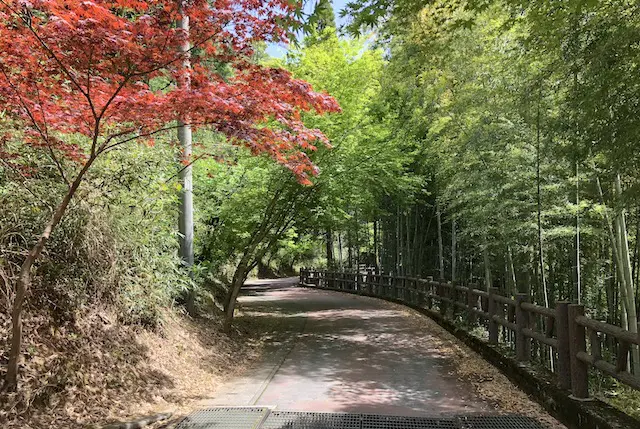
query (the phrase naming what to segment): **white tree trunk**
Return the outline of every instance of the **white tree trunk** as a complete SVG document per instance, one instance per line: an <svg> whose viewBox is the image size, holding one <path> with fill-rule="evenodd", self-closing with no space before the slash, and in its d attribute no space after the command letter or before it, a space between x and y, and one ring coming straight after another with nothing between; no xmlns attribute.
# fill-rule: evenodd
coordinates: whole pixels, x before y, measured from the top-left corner
<svg viewBox="0 0 640 429"><path fill-rule="evenodd" d="M488 251L488 243L485 237L483 248L483 262L485 273L485 288L487 292L492 286L492 279L491 272L490 259Z"/></svg>
<svg viewBox="0 0 640 429"><path fill-rule="evenodd" d="M445 276L444 259L444 254L442 233L441 212L438 204L436 211L437 223L438 245L438 254L439 270L439 274L440 280L443 280Z"/></svg>
<svg viewBox="0 0 640 429"><path fill-rule="evenodd" d="M180 173L180 180L182 187L180 198L180 217L179 221L180 243L180 254L184 263L187 267L191 267L194 261L193 246L194 227L193 222L193 201L192 166L187 166ZM191 127L188 125L181 125L178 130L178 135L182 148L182 158L188 161L191 155L192 149L192 138Z"/></svg>
<svg viewBox="0 0 640 429"><path fill-rule="evenodd" d="M451 238L451 282L455 284L456 278L456 247L457 243L456 232L456 221L453 217L451 225L452 229Z"/></svg>
<svg viewBox="0 0 640 429"><path fill-rule="evenodd" d="M180 194L179 226L180 254L183 264L190 270L194 262L193 245L194 226L193 225L192 168L190 164L192 151L192 132L188 117L179 117L178 121L179 125L177 132L181 148L181 161L179 179L182 186ZM187 36L179 49L184 55L182 66L184 74L177 84L184 89L190 89L190 78L189 71L191 67L190 60L190 43L188 38L189 30L189 18L184 12L183 8L185 1L179 0L181 17L176 26L185 32ZM195 291L191 289L188 293L186 307L190 315L195 315Z"/></svg>
<svg viewBox="0 0 640 429"><path fill-rule="evenodd" d="M580 240L580 210L579 203L580 205L579 184L579 175L578 164L577 161L575 166L576 172L576 224L576 250L575 248L576 256L576 283L577 289L576 293L577 297L577 303L580 304L581 302L581 289L582 291L581 282L581 266L580 249L581 245Z"/></svg>
<svg viewBox="0 0 640 429"><path fill-rule="evenodd" d="M512 249L509 245L507 248L507 257L511 283L511 292L515 297L515 295L517 291L517 280L515 270L512 253Z"/></svg>

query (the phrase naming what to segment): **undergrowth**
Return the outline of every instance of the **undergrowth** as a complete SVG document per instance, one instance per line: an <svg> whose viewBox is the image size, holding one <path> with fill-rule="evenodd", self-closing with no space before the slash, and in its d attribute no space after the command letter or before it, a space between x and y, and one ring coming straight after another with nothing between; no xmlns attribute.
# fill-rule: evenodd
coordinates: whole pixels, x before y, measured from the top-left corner
<svg viewBox="0 0 640 429"><path fill-rule="evenodd" d="M125 393L134 397L151 387L169 383L165 377L144 368L145 351L135 342L135 330L142 326L161 330L163 310L172 306L192 284L188 274L181 266L177 253L177 185L171 180L175 167L171 147L153 150L140 146L105 157L73 200L62 222L52 236L35 269L33 285L28 292L24 314L24 344L18 393L0 399L0 421L21 419L38 409L67 407L70 414L87 399L98 394L108 397ZM66 186L50 168L37 168L37 175L18 177L0 169L0 208L0 377L4 376L8 359L11 328L10 317L15 281L24 256L39 235L54 206L61 198Z"/></svg>

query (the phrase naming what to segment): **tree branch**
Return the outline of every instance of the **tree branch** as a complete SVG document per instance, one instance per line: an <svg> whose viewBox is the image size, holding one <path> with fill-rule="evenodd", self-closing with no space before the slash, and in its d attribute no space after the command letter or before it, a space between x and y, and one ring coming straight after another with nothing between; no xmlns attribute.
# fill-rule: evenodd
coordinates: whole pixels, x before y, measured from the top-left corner
<svg viewBox="0 0 640 429"><path fill-rule="evenodd" d="M4 0L0 0L0 2L4 5L16 16L21 20L34 36L36 38L40 45L59 66L63 72L85 97L91 106L91 102L88 94L84 91L79 83L68 69L35 30L30 19L25 18L24 15L14 9Z"/></svg>

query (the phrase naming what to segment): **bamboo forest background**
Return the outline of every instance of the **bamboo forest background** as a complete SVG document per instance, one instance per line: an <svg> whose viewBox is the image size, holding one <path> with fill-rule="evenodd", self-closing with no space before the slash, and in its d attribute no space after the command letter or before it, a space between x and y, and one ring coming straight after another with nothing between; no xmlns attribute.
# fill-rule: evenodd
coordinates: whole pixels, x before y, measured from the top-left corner
<svg viewBox="0 0 640 429"><path fill-rule="evenodd" d="M635 2L617 1L597 2L575 1L551 2L465 2L435 1L424 7L408 2L353 2L350 11L381 10L376 22L384 41L386 62L380 81L381 91L370 112L388 127L389 138L407 156L402 167L412 183L397 193L384 195L373 208L351 207L349 227L325 234L341 256L327 248L328 263L353 268L359 263L378 265L384 273L440 278L460 283L499 287L506 295L527 291L537 304L552 306L558 299L584 303L594 317L636 331L638 300L640 219L638 160L639 110L640 10ZM373 23L362 12L349 29L354 32Z"/></svg>
<svg viewBox="0 0 640 429"><path fill-rule="evenodd" d="M636 6L628 2L566 2L556 7L533 1L529 7L501 3L472 10L454 2L435 2L411 18L394 15L384 28L388 38L387 63L380 81L383 89L370 111L387 124L389 136L407 157L403 166L412 183L398 194L385 195L372 210L355 206L350 212L352 225L338 238L348 249L341 263L354 266L354 244L361 260L373 253L385 271L413 275L431 275L457 281L498 285L508 291L529 291L541 304L560 299L582 301L611 322L621 322L625 302L634 308L638 277L638 233L640 226L640 207L637 203L638 181L638 93L637 70L640 36Z"/></svg>

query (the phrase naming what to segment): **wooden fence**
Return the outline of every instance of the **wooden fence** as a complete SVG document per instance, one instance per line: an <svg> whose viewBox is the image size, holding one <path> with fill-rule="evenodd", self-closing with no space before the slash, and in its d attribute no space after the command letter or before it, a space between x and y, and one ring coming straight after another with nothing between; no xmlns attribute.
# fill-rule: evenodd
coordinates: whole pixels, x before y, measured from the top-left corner
<svg viewBox="0 0 640 429"><path fill-rule="evenodd" d="M559 387L571 390L572 395L577 398L589 397L588 372L590 367L610 376L631 387L640 390L640 374L632 374L628 369L628 360L632 345L640 345L640 336L622 328L585 317L585 306L563 301L557 302L554 309L530 303L528 294L518 294L514 297L506 297L499 294L498 289L492 288L488 291L479 290L475 285L461 286L426 278L397 277L371 273L327 272L303 268L300 273L300 283L326 289L345 291L397 301L438 312L445 318L456 321L462 320L470 327L482 327L490 345L505 343L515 349L515 358L522 363L532 359L532 344L550 353L551 369L555 374ZM602 345L605 339L614 344L616 353L609 357L603 356Z"/></svg>

